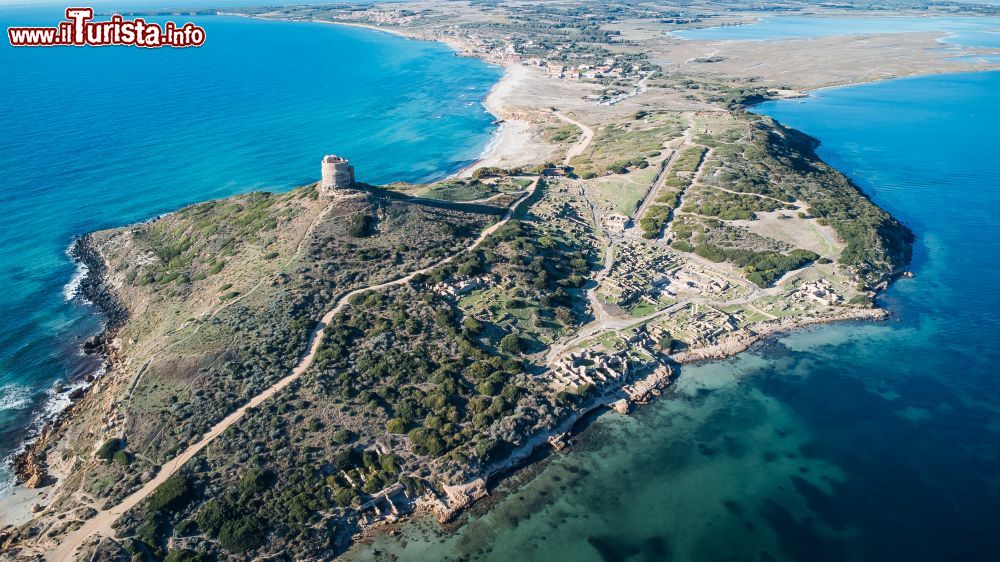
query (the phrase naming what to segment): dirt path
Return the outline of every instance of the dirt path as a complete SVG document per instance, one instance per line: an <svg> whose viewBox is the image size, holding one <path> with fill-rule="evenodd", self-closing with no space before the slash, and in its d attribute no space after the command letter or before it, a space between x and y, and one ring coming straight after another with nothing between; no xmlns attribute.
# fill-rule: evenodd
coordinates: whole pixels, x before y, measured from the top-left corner
<svg viewBox="0 0 1000 562"><path fill-rule="evenodd" d="M594 132L589 126L577 121L558 111L552 111L556 117L565 122L573 125L581 129L582 133L582 137L577 142L577 143L568 150L563 161L563 165L569 165L571 160L575 157L583 153L589 145L593 138Z"/></svg>
<svg viewBox="0 0 1000 562"><path fill-rule="evenodd" d="M639 220L644 216L648 209L654 202L660 191L678 154L681 150L665 149L672 151L661 164L661 168L656 177L644 196L637 210L632 217L633 221L633 225L632 229L637 229Z"/></svg>
<svg viewBox="0 0 1000 562"><path fill-rule="evenodd" d="M678 216L684 214L698 214L696 213L689 213L681 210L684 205L685 199L688 194L693 188L704 187L700 180L705 164L714 152L713 148L708 147L691 179L691 183L680 191L678 198L678 204L671 213L667 221L664 225L664 230L669 229L673 223L673 219ZM695 146L702 146L700 145L692 145Z"/></svg>
<svg viewBox="0 0 1000 562"><path fill-rule="evenodd" d="M165 352L179 345L197 335L203 326L213 319L220 313L256 292L265 282L275 278L271 276L261 276L260 280L248 290L237 297L222 304L214 306L199 315L199 323L191 333L165 347L146 361L139 370L130 385L125 398L125 406L122 411L125 412L126 418L119 426L118 438L124 437L124 433L131 422L128 414L131 410L131 405L134 393L143 375L153 360ZM318 224L326 218L334 207L328 204L311 222L297 242L294 250L289 260L276 270L280 272L288 269L300 254L303 246ZM175 331L164 334L163 338L170 335Z"/></svg>
<svg viewBox="0 0 1000 562"><path fill-rule="evenodd" d="M756 193L735 191L717 186L702 184L702 186L740 196L745 196L756 197L761 199L773 201L781 205L784 210L793 210L798 208L796 204L765 195Z"/></svg>
<svg viewBox="0 0 1000 562"><path fill-rule="evenodd" d="M471 204L482 204L489 203L497 199L507 196L512 195L516 195L521 196L524 192L522 191L518 191L514 192L501 192L484 198L464 201L460 201L460 203Z"/></svg>
<svg viewBox="0 0 1000 562"><path fill-rule="evenodd" d="M540 183L540 177L536 177L526 192L508 206L508 210L500 221L482 231L479 237L463 250L429 266L392 281L353 290L341 296L312 331L307 350L291 373L233 412L213 427L198 441L164 464L156 476L117 505L107 510L102 510L78 529L67 534L55 549L46 553L45 560L62 562L72 560L75 552L88 538L96 534L106 536L112 536L112 524L124 513L138 504L223 432L242 418L249 409L256 407L282 390L300 377L311 365L322 342L325 331L331 320L347 306L353 297L363 293L409 282L417 275L426 273L439 266L449 263L461 255L477 248L486 238L508 222L517 211L521 204L536 193ZM581 128L582 138L568 150L563 162L567 164L574 157L584 152L593 139L594 131L589 127L555 110L557 118Z"/></svg>
<svg viewBox="0 0 1000 562"><path fill-rule="evenodd" d="M578 181L579 193L590 208L594 227L605 238L607 245L602 263L602 268L593 279L594 286L586 290L586 295L593 311L594 320L582 329L603 329L609 323L609 315L597 292L601 282L611 270L615 262L616 250L619 240L604 228L602 214L598 206L589 196L584 185ZM587 126L566 116L559 112L553 112L558 118L581 129L582 137L574 146L570 148L564 160L566 166L572 158L584 152L593 138L593 130ZM550 360L551 350L546 355L546 363Z"/></svg>
<svg viewBox="0 0 1000 562"><path fill-rule="evenodd" d="M227 429L243 418L251 408L255 408L291 384L310 368L321 345L326 329L335 316L348 306L353 297L364 293L410 282L417 275L426 273L476 248L490 235L509 221L522 203L537 191L540 178L536 177L529 190L511 204L501 220L486 229L466 248L434 264L391 281L353 290L341 296L311 332L309 346L291 373L232 412L203 435L201 439L161 466L157 475L114 507L100 511L80 528L67 534L56 548L46 553L45 559L58 562L71 561L77 549L92 535L112 536L112 524L123 514L138 504L168 479L179 471L182 466L200 452Z"/></svg>
<svg viewBox="0 0 1000 562"><path fill-rule="evenodd" d="M586 291L595 311L595 317L593 321L584 326L570 339L553 344L545 355L545 362L549 367L569 350L605 332L625 330L679 310L691 304L705 303L704 299L696 298L682 299L675 303L641 317L617 318L610 320L596 294L597 286ZM661 170L635 216L640 218L659 189L669 170L673 165L677 156L688 146L702 146L690 140L694 124L689 117L689 125L684 134L684 140L664 162ZM761 296L762 292L747 281L720 270L716 265L695 255L691 255L704 266L737 285L750 288L749 294L723 304L750 302ZM609 273L614 261L614 251L618 242L605 231L606 236L612 241L608 248L602 269L595 278L599 283ZM704 168L704 164L712 154L712 148L708 148L692 177L691 187L695 186L699 181ZM681 192L681 199L686 192L686 189ZM581 191L586 198L585 191L581 186ZM604 231L599 223L597 227Z"/></svg>

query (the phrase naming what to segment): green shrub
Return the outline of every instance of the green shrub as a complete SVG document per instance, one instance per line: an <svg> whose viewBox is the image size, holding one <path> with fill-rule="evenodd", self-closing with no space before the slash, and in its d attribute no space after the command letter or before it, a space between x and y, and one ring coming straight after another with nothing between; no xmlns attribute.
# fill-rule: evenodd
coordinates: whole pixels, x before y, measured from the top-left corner
<svg viewBox="0 0 1000 562"><path fill-rule="evenodd" d="M504 352L510 354L517 354L523 352L523 343L520 338L520 337L515 334L509 334L500 339L499 348Z"/></svg>
<svg viewBox="0 0 1000 562"><path fill-rule="evenodd" d="M252 468L244 473L240 479L238 485L240 492L246 494L257 495L271 487L274 480L274 474L267 470L258 468Z"/></svg>
<svg viewBox="0 0 1000 562"><path fill-rule="evenodd" d="M195 519L200 530L210 536L215 537L221 528L223 523L227 520L228 516L221 503L215 498L204 503L197 513Z"/></svg>
<svg viewBox="0 0 1000 562"><path fill-rule="evenodd" d="M684 240L675 240L671 243L671 247L679 251L688 252L693 252L695 247L688 242Z"/></svg>
<svg viewBox="0 0 1000 562"><path fill-rule="evenodd" d="M152 493L147 501L149 509L152 513L163 511L177 511L184 507L193 497L194 493L194 489L192 484L188 478L183 475L177 474L169 478Z"/></svg>
<svg viewBox="0 0 1000 562"><path fill-rule="evenodd" d="M135 537L150 549L155 551L159 550L165 530L161 518L155 515L145 519L137 528L135 532Z"/></svg>
<svg viewBox="0 0 1000 562"><path fill-rule="evenodd" d="M119 450L114 453L113 457L113 461L118 464L122 466L129 466L132 461L132 457L128 453L123 450Z"/></svg>
<svg viewBox="0 0 1000 562"><path fill-rule="evenodd" d="M170 551L164 559L164 562L208 562L211 560L209 556L203 553L185 549Z"/></svg>
<svg viewBox="0 0 1000 562"><path fill-rule="evenodd" d="M341 445L346 444L352 442L355 438L355 434L351 431L346 429L342 429L333 432L331 436L331 442L334 444Z"/></svg>
<svg viewBox="0 0 1000 562"><path fill-rule="evenodd" d="M102 460L111 460L115 454L121 450L124 446L124 440L117 438L111 438L104 443L98 450L96 454L96 457Z"/></svg>
<svg viewBox="0 0 1000 562"><path fill-rule="evenodd" d="M802 267L819 258L818 254L807 250L799 249L793 250L786 255L772 251L758 252L742 249L723 248L709 244L701 244L694 248L695 253L711 261L718 262L728 262L743 268L745 275L748 280L761 287L769 286L787 272Z"/></svg>
<svg viewBox="0 0 1000 562"><path fill-rule="evenodd" d="M406 422L401 418L394 418L387 421L386 428L387 432L391 433L402 434L406 432Z"/></svg>
<svg viewBox="0 0 1000 562"><path fill-rule="evenodd" d="M359 238L369 236L372 225L374 219L367 215L360 213L356 213L350 217L348 224L348 234L353 237Z"/></svg>
<svg viewBox="0 0 1000 562"><path fill-rule="evenodd" d="M468 316L462 319L462 328L471 334L476 335L482 332L483 328L482 323L470 316Z"/></svg>
<svg viewBox="0 0 1000 562"><path fill-rule="evenodd" d="M192 536L196 534L199 528L196 522L190 519L186 519L177 524L174 528L173 533L175 537L183 537Z"/></svg>
<svg viewBox="0 0 1000 562"><path fill-rule="evenodd" d="M259 547L264 544L266 529L260 520L253 516L246 515L235 519L229 520L222 524L218 537L219 542L223 548L234 553L239 553Z"/></svg>
<svg viewBox="0 0 1000 562"><path fill-rule="evenodd" d="M427 428L417 428L410 431L408 434L414 452L418 454L423 454L438 455L444 451L445 444L436 430Z"/></svg>
<svg viewBox="0 0 1000 562"><path fill-rule="evenodd" d="M337 488L333 493L333 497L336 504L340 507L345 508L350 507L356 495L354 491L348 488Z"/></svg>
<svg viewBox="0 0 1000 562"><path fill-rule="evenodd" d="M496 396L501 391L501 385L497 382L493 380L485 380L476 385L476 390L481 394L488 396Z"/></svg>

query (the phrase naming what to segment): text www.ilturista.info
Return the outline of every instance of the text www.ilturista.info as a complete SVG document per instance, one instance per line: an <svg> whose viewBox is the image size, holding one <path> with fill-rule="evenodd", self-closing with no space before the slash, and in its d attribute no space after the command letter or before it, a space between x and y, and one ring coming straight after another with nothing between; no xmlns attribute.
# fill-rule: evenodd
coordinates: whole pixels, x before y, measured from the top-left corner
<svg viewBox="0 0 1000 562"><path fill-rule="evenodd" d="M116 14L111 16L110 20L97 22L93 21L94 12L92 8L67 8L65 12L66 20L61 22L55 27L8 27L9 43L15 47L38 46L134 46L150 48L165 47L199 47L205 42L206 35L204 29L191 23L178 26L172 22L167 22L162 26L156 23L148 23L143 19L126 20L120 15Z"/></svg>

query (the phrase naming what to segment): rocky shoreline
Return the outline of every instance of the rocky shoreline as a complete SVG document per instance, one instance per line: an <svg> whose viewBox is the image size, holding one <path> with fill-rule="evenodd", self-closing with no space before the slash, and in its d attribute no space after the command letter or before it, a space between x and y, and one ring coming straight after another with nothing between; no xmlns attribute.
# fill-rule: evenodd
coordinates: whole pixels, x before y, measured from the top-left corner
<svg viewBox="0 0 1000 562"><path fill-rule="evenodd" d="M97 308L105 323L101 332L87 339L81 346L83 352L88 355L97 355L103 358L106 366L116 365L118 359L112 341L129 316L117 297L105 284L106 262L94 245L92 235L88 234L77 239L69 252L73 259L84 266L87 272L78 287L78 295ZM60 428L72 418L77 404L89 391L97 375L93 373L86 376L86 385L70 392L67 396L71 403L54 417L46 421L38 434L27 441L22 451L13 456L11 464L15 475L24 486L33 489L51 484L46 457L46 449Z"/></svg>
<svg viewBox="0 0 1000 562"><path fill-rule="evenodd" d="M857 320L882 320L889 316L889 312L881 308L848 309L843 312L826 317L812 318L784 318L761 322L751 328L746 328L728 337L722 339L715 345L691 349L672 355L673 360L682 365L688 365L700 362L730 358L746 350L759 341L774 336L810 326L824 324Z"/></svg>
<svg viewBox="0 0 1000 562"><path fill-rule="evenodd" d="M93 235L89 234L76 240L70 254L78 261L87 267L88 273L81 281L79 291L81 296L98 308L106 323L103 332L87 341L93 341L91 349L95 351L110 343L121 327L128 318L128 312L122 305L118 298L105 284L105 275L107 271L107 265L104 258L93 243Z"/></svg>
<svg viewBox="0 0 1000 562"><path fill-rule="evenodd" d="M455 521L460 514L489 499L491 490L504 480L536 464L532 460L540 451L548 447L555 451L561 451L572 442L573 429L578 421L588 416L613 410L624 415L631 413L633 406L648 404L669 391L677 375L668 364L664 364L665 374L658 370L630 385L626 385L614 392L597 397L588 404L571 412L554 427L535 435L498 465L486 471L484 475L461 486L455 486L448 494L448 504L433 498L425 509L418 509L413 515L425 514L437 517L442 525L452 527L460 525ZM819 318L788 318L762 322L754 330L746 329L714 345L690 350L673 355L671 359L675 365L687 365L730 358L745 351L755 344L808 326L858 320L882 320L891 315L884 308L849 309L834 316ZM363 541L371 536L375 529L369 529L355 537Z"/></svg>
<svg viewBox="0 0 1000 562"><path fill-rule="evenodd" d="M603 408L629 411L631 402L616 396L617 401L605 396L573 411L553 429L537 434L500 464L479 478L449 493L447 503L436 502L426 508L444 523L455 520L456 516L474 504L488 502L490 485L528 467L537 465L535 453L549 445L561 450L577 421ZM80 282L79 293L99 309L106 322L101 333L90 338L82 345L87 354L100 354L112 367L120 361L112 341L128 318L128 313L106 282L107 265L93 243L93 235L88 235L76 240L71 251L73 258L87 267L87 274ZM827 318L781 319L760 323L751 329L747 328L714 345L685 351L674 356L673 360L683 365L727 358L742 352L763 339L813 324L883 318L889 314L881 308L849 309ZM30 488L45 486L50 480L45 457L46 451L59 434L59 430L74 417L79 400L91 389L89 385L70 394L71 404L45 425L41 432L13 461L16 475ZM649 386L657 391L670 388L668 379L666 384ZM647 403L645 394L634 403ZM612 404L624 403L619 409ZM88 383L95 379L88 375Z"/></svg>

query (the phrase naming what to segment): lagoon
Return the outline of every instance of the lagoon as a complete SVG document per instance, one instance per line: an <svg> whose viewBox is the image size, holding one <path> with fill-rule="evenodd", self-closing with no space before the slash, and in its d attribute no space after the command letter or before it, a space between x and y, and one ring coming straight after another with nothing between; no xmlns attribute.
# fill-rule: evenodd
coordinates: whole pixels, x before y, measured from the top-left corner
<svg viewBox="0 0 1000 562"><path fill-rule="evenodd" d="M943 42L967 46L995 47L1000 46L1000 18L990 17L861 17L779 16L762 18L754 23L672 31L671 35L690 40L749 40L753 41L798 39L846 35L924 32L945 32L950 35Z"/></svg>

